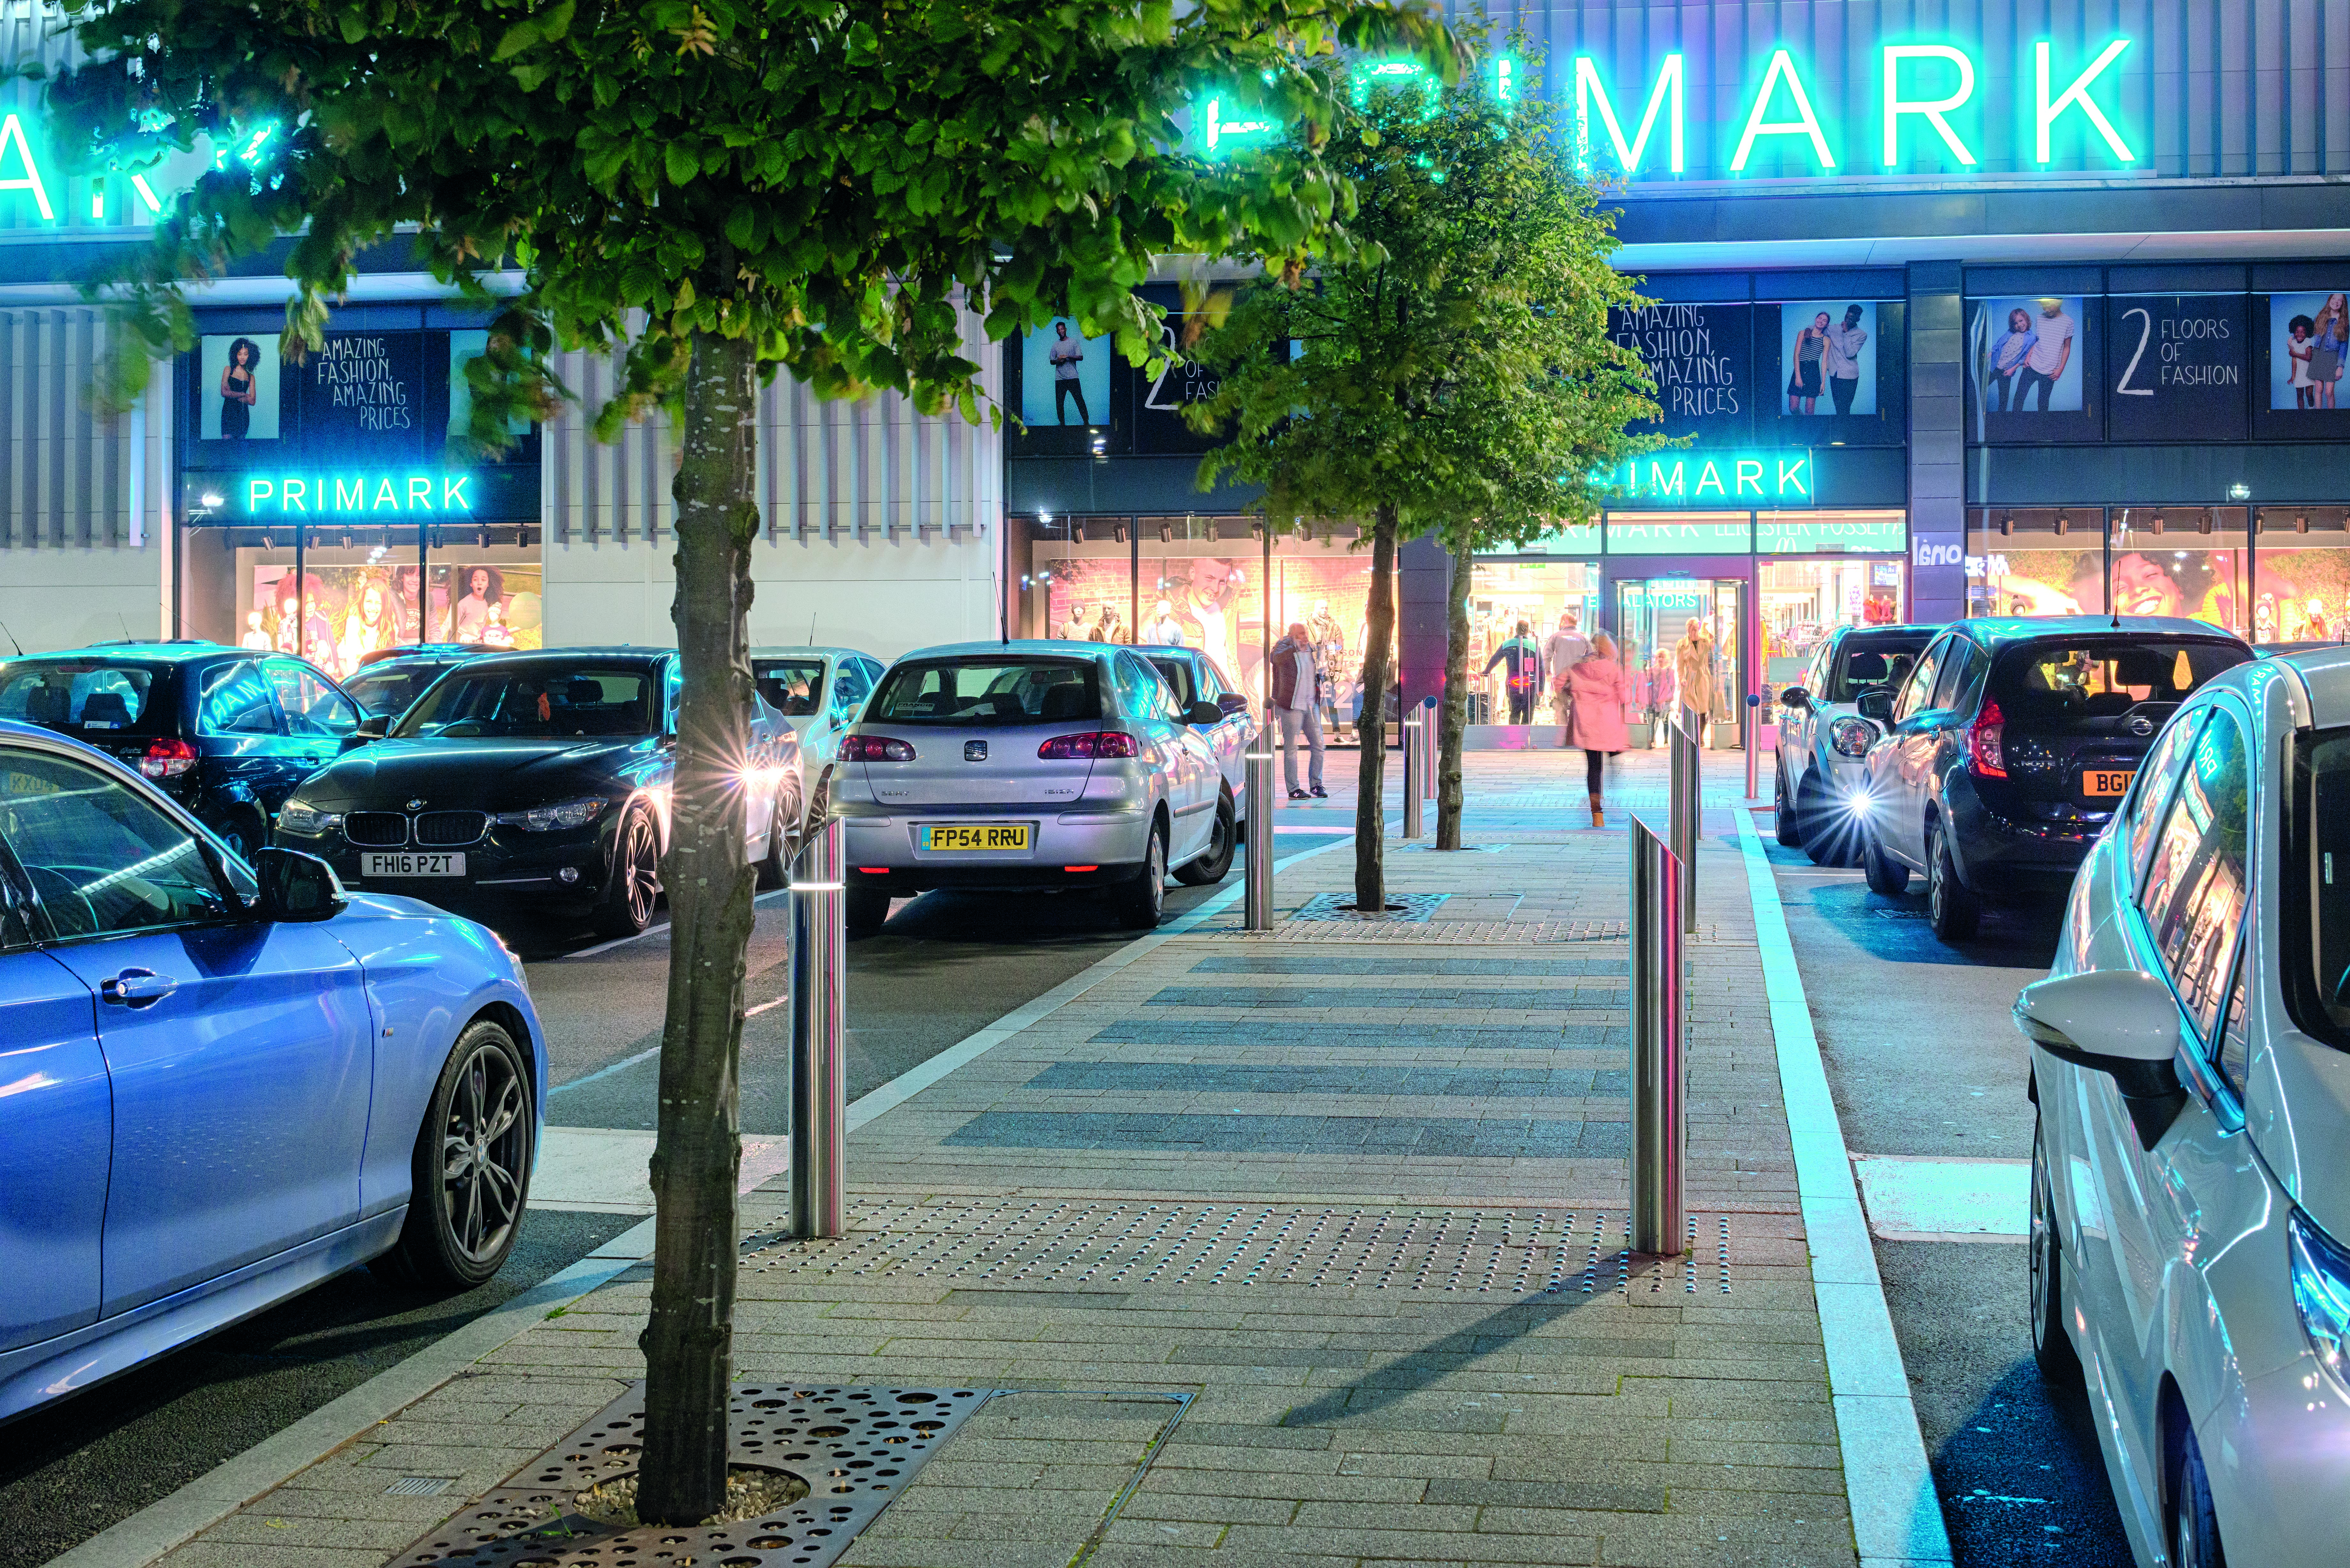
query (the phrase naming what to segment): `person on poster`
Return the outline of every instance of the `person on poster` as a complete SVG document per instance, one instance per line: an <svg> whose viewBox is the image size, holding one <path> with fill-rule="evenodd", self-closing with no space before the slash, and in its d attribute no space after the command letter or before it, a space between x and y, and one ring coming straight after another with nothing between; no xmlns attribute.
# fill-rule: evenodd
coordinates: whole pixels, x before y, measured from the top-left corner
<svg viewBox="0 0 2350 1568"><path fill-rule="evenodd" d="M1239 674L1241 667L1236 639L1236 602L1244 581L1244 575L1226 559L1195 556L1191 563L1190 575L1182 595L1184 608L1200 628L1200 647L1222 668Z"/></svg>
<svg viewBox="0 0 2350 1568"><path fill-rule="evenodd" d="M2013 411L2022 411L2023 401L2038 391L2040 413L2050 411L2051 397L2069 363L2077 324L2064 310L2063 298L2050 297L2039 301L2041 317L2036 326L2036 339L2024 359L2025 369L2016 386Z"/></svg>
<svg viewBox="0 0 2350 1568"><path fill-rule="evenodd" d="M334 641L330 624L320 607L320 588L315 579L308 585L309 613L306 623L302 611L304 596L300 580L290 575L279 581L276 592L279 613L275 639L279 651L308 658L314 649L325 652L322 668L332 664Z"/></svg>
<svg viewBox="0 0 2350 1568"><path fill-rule="evenodd" d="M1160 599L1155 603L1151 618L1146 625L1142 640L1146 645L1180 648L1185 645L1184 628L1173 618L1172 607L1168 600Z"/></svg>
<svg viewBox="0 0 2350 1568"><path fill-rule="evenodd" d="M2315 387L2312 373L2312 364L2314 352L2314 321L2306 314L2297 314L2289 321L2287 351L2291 363L2290 386L2293 389L2297 409L2308 410L2315 407Z"/></svg>
<svg viewBox="0 0 2350 1568"><path fill-rule="evenodd" d="M1066 402L1071 396L1075 396L1080 418L1078 423L1088 426L1092 423L1081 380L1081 367L1085 355L1082 338L1071 338L1066 320L1055 320L1055 325L1056 338L1048 348L1047 358L1053 369L1055 385L1055 410L1056 422L1066 425Z"/></svg>
<svg viewBox="0 0 2350 1568"><path fill-rule="evenodd" d="M2038 341L2027 311L2018 306L2008 313L2008 331L1992 348L1985 402L1991 411L2020 411L2020 403L2015 397L2017 377Z"/></svg>
<svg viewBox="0 0 2350 1568"><path fill-rule="evenodd" d="M2345 348L2350 348L2350 303L2341 292L2330 295L2314 322L2309 375L2316 394L2316 407L2335 409L2338 385L2344 375Z"/></svg>
<svg viewBox="0 0 2350 1568"><path fill-rule="evenodd" d="M1825 366L1834 408L1838 416L1851 415L1859 383L1860 356L1870 336L1860 325L1866 311L1860 304L1848 305L1841 323L1826 329Z"/></svg>
<svg viewBox="0 0 2350 1568"><path fill-rule="evenodd" d="M232 343L220 382L220 394L223 400L220 421L220 439L244 441L248 435L252 410L258 399L258 377L259 346L251 338L239 337Z"/></svg>
<svg viewBox="0 0 2350 1568"><path fill-rule="evenodd" d="M464 576L465 591L455 607L453 619L454 640L461 643L482 643L491 620L491 607L503 600L503 576L493 566L477 566L466 569Z"/></svg>
<svg viewBox="0 0 2350 1568"><path fill-rule="evenodd" d="M383 583L371 576L363 582L355 603L347 617L340 649L340 671L347 674L357 670L366 654L392 647L397 639L399 618Z"/></svg>
<svg viewBox="0 0 2350 1568"><path fill-rule="evenodd" d="M1794 347L1795 367L1787 387L1789 414L1814 415L1817 400L1822 393L1823 364L1828 343L1829 314L1824 311L1817 314L1813 322L1799 332Z"/></svg>

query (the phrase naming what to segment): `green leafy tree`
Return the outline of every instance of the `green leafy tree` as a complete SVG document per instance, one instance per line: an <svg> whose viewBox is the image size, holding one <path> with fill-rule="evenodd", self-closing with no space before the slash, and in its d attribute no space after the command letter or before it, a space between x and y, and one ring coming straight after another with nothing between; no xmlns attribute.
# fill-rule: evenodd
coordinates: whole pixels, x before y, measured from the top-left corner
<svg viewBox="0 0 2350 1568"><path fill-rule="evenodd" d="M143 171L172 151L222 150L144 247L97 282L128 329L107 395L135 396L152 356L185 348L192 337L182 289L289 234L288 352L314 348L363 246L402 243L458 294L495 306L489 353L471 367L473 443L498 446L509 416L550 417L569 394L551 368L555 348L610 348L623 389L597 417L600 434L659 408L680 426L674 618L683 670L670 846L660 867L673 921L653 1180L658 1210L639 1515L650 1522L695 1522L723 1500L736 1241L737 1075L744 949L753 912L744 798L755 390L779 369L833 397L903 390L921 410L991 419L958 328L975 311L994 340L1066 313L1144 361L1158 322L1132 294L1158 253L1262 253L1294 269L1348 212L1346 176L1321 157L1328 130L1350 112L1315 63L1339 49L1409 48L1451 72L1451 36L1422 9L1357 0L1126 0L1050 6L1013 0L67 0L85 63L48 85L59 144L86 167ZM1276 146L1211 161L1183 140L1176 116L1197 96L1222 92L1303 133Z"/></svg>
<svg viewBox="0 0 2350 1568"><path fill-rule="evenodd" d="M1222 375L1218 392L1190 413L1198 428L1232 433L1200 467L1203 488L1223 473L1264 486L1265 511L1278 522L1368 519L1371 562L1356 838L1356 907L1374 910L1385 902L1381 777L1395 614L1394 565L1400 542L1435 531L1455 556L1440 793L1440 845L1458 848L1466 673L1468 563L1477 547L1531 539L1598 504L1594 472L1655 441L1625 433L1629 422L1658 417L1646 368L1607 335L1608 307L1635 301L1632 284L1606 265L1615 244L1612 216L1565 165L1547 106L1525 97L1501 103L1471 72L1448 87L1424 78L1370 91L1363 124L1325 151L1357 191L1353 254L1326 257L1310 281L1246 294L1200 352Z"/></svg>

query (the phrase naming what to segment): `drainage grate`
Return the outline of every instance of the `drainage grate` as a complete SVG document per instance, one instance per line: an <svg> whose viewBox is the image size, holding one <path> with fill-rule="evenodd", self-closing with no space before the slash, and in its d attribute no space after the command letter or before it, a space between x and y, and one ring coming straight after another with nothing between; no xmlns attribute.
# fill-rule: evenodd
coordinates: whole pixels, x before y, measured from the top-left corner
<svg viewBox="0 0 2350 1568"><path fill-rule="evenodd" d="M437 1495L446 1490L457 1478L452 1477L406 1476L395 1481L386 1489L384 1496L417 1497Z"/></svg>
<svg viewBox="0 0 2350 1568"><path fill-rule="evenodd" d="M430 1532L393 1562L392 1568L528 1564L530 1568L613 1568L614 1564L710 1562L759 1568L820 1568L836 1561L951 1434L989 1397L990 1391L764 1385L740 1387L730 1403L730 1463L786 1471L806 1481L810 1494L758 1520L721 1526L614 1530L571 1512L573 1497L586 1488L633 1472L640 1448L644 1393L641 1382L477 1502Z"/></svg>
<svg viewBox="0 0 2350 1568"><path fill-rule="evenodd" d="M819 1279L928 1279L967 1287L1091 1286L1100 1290L1287 1285L1527 1294L1591 1293L1628 1289L1635 1260L1623 1213L1543 1210L1483 1211L1272 1207L1107 1201L983 1205L945 1202L860 1205L847 1236L809 1241L765 1233L744 1242L745 1274ZM1704 1216L1721 1233L1711 1283L1723 1294L1732 1290L1730 1216ZM1687 1286L1697 1288L1695 1253L1687 1263Z"/></svg>
<svg viewBox="0 0 2350 1568"><path fill-rule="evenodd" d="M1390 890L1386 894L1388 909L1385 914L1367 918L1372 920L1389 924L1426 922L1450 894L1406 893ZM1354 895L1350 892L1334 892L1316 895L1286 918L1296 920L1351 922L1365 919L1352 908Z"/></svg>

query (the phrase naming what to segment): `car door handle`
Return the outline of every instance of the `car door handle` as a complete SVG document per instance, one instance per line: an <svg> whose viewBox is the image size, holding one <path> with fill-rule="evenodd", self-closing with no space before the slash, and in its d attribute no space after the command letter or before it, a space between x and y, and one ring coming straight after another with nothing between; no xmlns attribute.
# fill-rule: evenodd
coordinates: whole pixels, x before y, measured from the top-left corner
<svg viewBox="0 0 2350 1568"><path fill-rule="evenodd" d="M177 989L177 981L144 969L127 969L117 976L102 981L100 984L101 998L107 1002L133 1007L148 1005L165 997Z"/></svg>

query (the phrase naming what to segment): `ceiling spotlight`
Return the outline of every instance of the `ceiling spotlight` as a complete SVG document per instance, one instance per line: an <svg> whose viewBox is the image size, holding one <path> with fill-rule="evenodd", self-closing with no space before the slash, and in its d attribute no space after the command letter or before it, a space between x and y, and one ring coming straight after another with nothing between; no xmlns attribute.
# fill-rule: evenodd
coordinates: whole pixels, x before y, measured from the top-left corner
<svg viewBox="0 0 2350 1568"><path fill-rule="evenodd" d="M1091 455L1098 458L1106 455L1106 434L1099 432L1093 432L1090 437L1089 444Z"/></svg>
<svg viewBox="0 0 2350 1568"><path fill-rule="evenodd" d="M2057 536L2064 536L2069 533L2070 521L2067 515L2060 512L2055 520L2053 530Z"/></svg>
<svg viewBox="0 0 2350 1568"><path fill-rule="evenodd" d="M354 547L354 541L352 534L347 530L340 536L341 546L347 550Z"/></svg>
<svg viewBox="0 0 2350 1568"><path fill-rule="evenodd" d="M2297 534L2306 535L2309 531L2309 520L2305 514L2295 515L2295 530Z"/></svg>
<svg viewBox="0 0 2350 1568"><path fill-rule="evenodd" d="M265 532L262 536L262 547L265 550L275 550L274 537Z"/></svg>
<svg viewBox="0 0 2350 1568"><path fill-rule="evenodd" d="M1998 531L2003 536L2012 536L2013 530L2013 522L2012 514L2002 514L1998 522Z"/></svg>
<svg viewBox="0 0 2350 1568"><path fill-rule="evenodd" d="M2266 513L2261 512L2253 514L2251 524L2252 532L2256 535L2264 534L2266 527ZM2207 512L2206 516L2208 522L2210 514Z"/></svg>
<svg viewBox="0 0 2350 1568"><path fill-rule="evenodd" d="M521 527L517 529L516 542L518 548L529 548L532 544L532 537L530 530L526 527Z"/></svg>
<svg viewBox="0 0 2350 1568"><path fill-rule="evenodd" d="M2206 535L2212 533L2214 528L2214 520L2212 513L2210 509L2204 509L2199 512L2198 518L2198 532Z"/></svg>
<svg viewBox="0 0 2350 1568"><path fill-rule="evenodd" d="M1255 541L1261 544L1264 542L1266 535L1266 524L1260 520L1251 524L1251 533Z"/></svg>
<svg viewBox="0 0 2350 1568"><path fill-rule="evenodd" d="M1159 525L1159 536L1162 545L1170 545L1173 541L1173 529L1171 522L1163 519Z"/></svg>
<svg viewBox="0 0 2350 1568"><path fill-rule="evenodd" d="M1121 523L1115 525L1114 530L1114 539L1117 544L1122 545L1128 545L1129 541L1128 529L1125 524Z"/></svg>
<svg viewBox="0 0 2350 1568"><path fill-rule="evenodd" d="M2165 520L2161 512L2158 510L2152 514L2149 527L2151 533L2158 536L2163 535L2165 529Z"/></svg>
<svg viewBox="0 0 2350 1568"><path fill-rule="evenodd" d="M479 547L484 550L489 548L490 541L489 531L484 527L477 531Z"/></svg>

